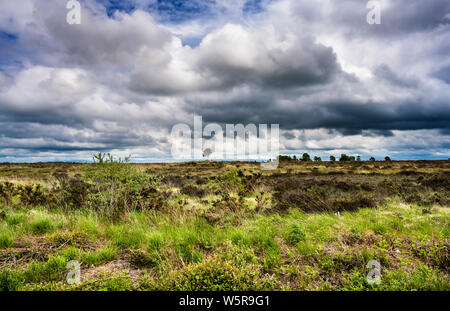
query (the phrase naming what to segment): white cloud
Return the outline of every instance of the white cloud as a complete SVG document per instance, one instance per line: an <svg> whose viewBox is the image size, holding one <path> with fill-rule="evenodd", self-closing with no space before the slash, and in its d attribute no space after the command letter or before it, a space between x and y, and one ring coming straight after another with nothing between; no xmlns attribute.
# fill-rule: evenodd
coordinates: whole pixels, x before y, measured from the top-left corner
<svg viewBox="0 0 450 311"><path fill-rule="evenodd" d="M245 0L221 1L211 10L227 12L224 16L209 20L205 17L179 24L160 24L154 16L139 9L130 14L120 13L108 18L103 7L93 0L85 1L81 25L68 25L65 21L65 3L40 0L1 4L0 28L19 37L14 52L22 62L18 69L0 72L0 128L3 134L3 155L26 154L26 150L49 150L53 147L63 157L71 154L61 150L73 148L77 156L98 147L121 152L134 150L141 159L166 155L171 145L165 141L172 125L181 122L192 122L193 113L203 115L206 121L225 123L280 123L282 130L297 131L294 139L285 141L286 150L315 149L325 153L343 150L365 153L405 150L405 154L445 154L450 142L442 130L448 129L450 86L444 81L429 76L450 64L450 24L445 22L445 1L432 0L427 12L420 2L410 2L406 15L397 9L406 1L383 7L383 24L377 29L365 23L366 7L358 0L335 1L319 0L314 2L286 0L264 2L266 10L255 15L241 13ZM199 45L192 47L182 44L185 37L198 37ZM15 122L26 125L20 132L11 125ZM57 156L50 151L36 154ZM363 131L372 131L372 135L365 135Z"/></svg>

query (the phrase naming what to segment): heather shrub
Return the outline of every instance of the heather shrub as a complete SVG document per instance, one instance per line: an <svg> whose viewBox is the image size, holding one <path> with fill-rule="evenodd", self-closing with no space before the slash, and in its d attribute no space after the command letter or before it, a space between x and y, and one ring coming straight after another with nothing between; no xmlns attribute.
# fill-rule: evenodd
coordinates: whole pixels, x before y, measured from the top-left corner
<svg viewBox="0 0 450 311"><path fill-rule="evenodd" d="M239 267L233 265L231 261L225 260L217 256L213 256L205 259L199 263L189 265L170 274L168 278L161 284L157 285L158 288L160 285L162 290L182 291L238 291L259 290L263 289L264 285L258 278L259 271L254 266L250 265Z"/></svg>
<svg viewBox="0 0 450 311"><path fill-rule="evenodd" d="M161 206L161 197L148 193L142 190L159 185L160 181L159 177L151 175L137 169L129 163L129 158L121 159L116 159L112 156L108 154L107 156L90 165L83 166L84 177L90 185L90 189L87 195L87 207L109 217L116 218L124 212L128 212L154 206L154 204L147 205L145 199L150 197L157 201L157 205Z"/></svg>

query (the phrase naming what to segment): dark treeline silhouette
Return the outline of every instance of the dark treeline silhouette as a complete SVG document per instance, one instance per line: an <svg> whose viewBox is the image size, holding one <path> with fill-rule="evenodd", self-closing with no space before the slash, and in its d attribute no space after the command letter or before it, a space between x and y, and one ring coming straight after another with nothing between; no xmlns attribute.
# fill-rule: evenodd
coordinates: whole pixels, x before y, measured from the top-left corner
<svg viewBox="0 0 450 311"><path fill-rule="evenodd" d="M312 161L317 162L321 162L322 158L318 156L314 156L313 160L310 155L307 153L303 153L301 157L297 157L296 155L291 156L287 155L280 155L279 157L279 161L282 162L290 162L295 161L310 162ZM363 161L362 160L361 156L350 156L346 154L341 154L338 161L343 162ZM335 156L331 155L329 159L329 161L334 162L338 160ZM387 161L392 161L390 157L386 156L384 160ZM370 157L369 161L376 161L375 157Z"/></svg>

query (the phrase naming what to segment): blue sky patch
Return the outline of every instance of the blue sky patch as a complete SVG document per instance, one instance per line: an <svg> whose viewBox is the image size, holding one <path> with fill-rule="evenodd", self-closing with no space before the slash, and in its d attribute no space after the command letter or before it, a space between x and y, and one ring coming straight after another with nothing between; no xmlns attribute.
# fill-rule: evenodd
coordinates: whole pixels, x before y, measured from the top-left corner
<svg viewBox="0 0 450 311"><path fill-rule="evenodd" d="M206 18L214 18L218 14L227 12L222 12L215 0L164 0L146 1L128 0L124 1L116 0L95 0L104 6L109 17L113 16L116 11L120 11L130 13L137 9L145 10L158 16L162 22L175 23L182 23L191 20ZM257 0L249 0L243 5L242 12L245 14L253 14L262 12L264 9L264 4L271 1Z"/></svg>
<svg viewBox="0 0 450 311"><path fill-rule="evenodd" d="M262 12L264 9L262 4L262 0L248 0L245 4L243 8L243 12L246 14L253 14Z"/></svg>
<svg viewBox="0 0 450 311"><path fill-rule="evenodd" d="M18 36L14 34L0 30L0 40L3 41L14 41L18 39Z"/></svg>
<svg viewBox="0 0 450 311"><path fill-rule="evenodd" d="M116 11L122 11L127 13L131 13L137 8L136 5L135 1L131 1L111 0L95 0L98 2L104 5L107 13L109 17L113 16Z"/></svg>
<svg viewBox="0 0 450 311"><path fill-rule="evenodd" d="M212 17L214 15L213 8L216 4L214 0L194 0L190 1L176 0L158 0L156 4L150 8L154 10L156 9L159 15L166 21L173 23L181 23L190 20L195 19L199 19L208 16Z"/></svg>

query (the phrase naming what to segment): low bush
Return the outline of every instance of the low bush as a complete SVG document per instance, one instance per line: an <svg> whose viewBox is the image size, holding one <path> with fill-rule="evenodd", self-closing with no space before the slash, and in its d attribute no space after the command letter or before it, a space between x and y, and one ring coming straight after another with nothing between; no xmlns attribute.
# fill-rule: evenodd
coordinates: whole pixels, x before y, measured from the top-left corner
<svg viewBox="0 0 450 311"><path fill-rule="evenodd" d="M294 245L298 244L300 242L305 240L306 238L306 232L304 228L304 227L299 224L295 223L292 223L288 228L285 234L285 239L289 244Z"/></svg>
<svg viewBox="0 0 450 311"><path fill-rule="evenodd" d="M17 271L10 269L1 269L0 272L0 291L17 291L19 288L23 283L23 278L21 273Z"/></svg>
<svg viewBox="0 0 450 311"><path fill-rule="evenodd" d="M45 216L36 216L30 223L30 228L32 233L36 234L40 234L52 232L55 228L55 226L50 218Z"/></svg>
<svg viewBox="0 0 450 311"><path fill-rule="evenodd" d="M179 270L172 272L166 280L156 285L157 290L182 291L237 291L260 290L264 290L264 283L258 277L259 272L254 266L250 265L239 267L234 266L231 261L225 260L217 256L211 256L198 263L189 265Z"/></svg>
<svg viewBox="0 0 450 311"><path fill-rule="evenodd" d="M206 192L205 190L194 186L189 185L182 188L181 188L180 192L183 194L193 197L197 197L201 198L205 196Z"/></svg>
<svg viewBox="0 0 450 311"><path fill-rule="evenodd" d="M4 232L0 232L0 248L7 248L12 246L14 242L14 241L13 237L11 233L7 231L2 231Z"/></svg>
<svg viewBox="0 0 450 311"><path fill-rule="evenodd" d="M97 211L106 216L115 219L125 212L127 212L149 208L161 208L164 204L164 197L153 193L149 193L146 189L159 185L161 179L156 176L150 175L140 170L128 163L128 159L122 160L120 158L116 160L110 155L105 159L94 164L84 166L83 168L87 182L90 184L90 190L87 196L87 206L91 209Z"/></svg>

